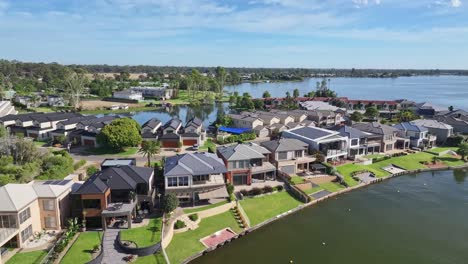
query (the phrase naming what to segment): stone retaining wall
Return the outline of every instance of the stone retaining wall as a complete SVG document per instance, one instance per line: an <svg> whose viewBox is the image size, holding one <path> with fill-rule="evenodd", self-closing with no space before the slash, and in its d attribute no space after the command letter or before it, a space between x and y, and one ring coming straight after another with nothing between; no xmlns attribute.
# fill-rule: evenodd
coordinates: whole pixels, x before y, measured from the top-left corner
<svg viewBox="0 0 468 264"><path fill-rule="evenodd" d="M158 252L161 248L161 242L156 243L156 244L145 247L137 247L135 248L126 246L122 243L121 238L121 232L119 231L117 238L117 243L120 248L126 253L134 255L143 256L153 255L154 254Z"/></svg>

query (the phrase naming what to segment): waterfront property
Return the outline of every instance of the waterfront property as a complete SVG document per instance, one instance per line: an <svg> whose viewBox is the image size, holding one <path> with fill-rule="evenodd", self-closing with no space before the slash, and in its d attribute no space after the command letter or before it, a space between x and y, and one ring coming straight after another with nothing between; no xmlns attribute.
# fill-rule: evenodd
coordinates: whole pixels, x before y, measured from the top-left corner
<svg viewBox="0 0 468 264"><path fill-rule="evenodd" d="M302 127L294 129L288 130L283 132L283 137L288 138L292 138L303 141L308 144L309 151L317 151L321 152L324 156L326 161L327 160L345 159L348 153L347 150L347 145L348 137L341 136L339 132L315 127Z"/></svg>
<svg viewBox="0 0 468 264"><path fill-rule="evenodd" d="M142 139L145 140L157 140L158 135L158 131L161 127L162 124L161 121L155 118L151 118L142 125L141 131Z"/></svg>
<svg viewBox="0 0 468 264"><path fill-rule="evenodd" d="M226 182L235 185L251 185L253 182L275 180L276 176L276 167L269 162L270 151L265 148L254 143L240 144L234 144L234 145L218 147L217 152L218 155L223 161L228 170L226 174Z"/></svg>
<svg viewBox="0 0 468 264"><path fill-rule="evenodd" d="M161 146L165 148L176 148L179 146L180 142L180 136L179 134L182 127L182 123L180 119L176 118L174 118L166 122L162 128L162 134L159 138L161 142Z"/></svg>
<svg viewBox="0 0 468 264"><path fill-rule="evenodd" d="M402 123L394 125L394 127L400 130L400 136L405 137L409 137L410 141L410 146L414 148L418 148L423 149L430 148L434 147L437 139L437 137L433 135L429 134L428 129L424 127L411 122L402 122Z"/></svg>
<svg viewBox="0 0 468 264"><path fill-rule="evenodd" d="M196 152L179 155L166 158L164 166L165 190L166 193L174 193L178 198L181 203L209 202L211 200L226 199L228 195L225 185L224 175L227 171L223 161L214 154L205 152L201 153Z"/></svg>
<svg viewBox="0 0 468 264"><path fill-rule="evenodd" d="M354 160L359 157L366 155L369 153L379 152L380 148L380 141L378 140L378 136L367 132L362 131L352 127L344 125L340 125L332 128L332 130L339 132L340 135L347 138L348 158Z"/></svg>
<svg viewBox="0 0 468 264"><path fill-rule="evenodd" d="M58 181L35 181L25 184L10 184L0 187L0 246L15 247L23 248L34 234L43 230L58 231L65 227L66 220L69 215L69 194L74 188L74 182L70 180L62 180Z"/></svg>
<svg viewBox="0 0 468 264"><path fill-rule="evenodd" d="M341 124L345 122L341 113L332 111L330 110L322 110L316 109L318 110L313 110L309 111L308 119L314 121L318 126L323 127L329 127Z"/></svg>
<svg viewBox="0 0 468 264"><path fill-rule="evenodd" d="M119 117L113 116L104 116L97 118L92 118L85 120L81 121L76 124L76 129L69 134L68 139L71 142L79 142L81 145L91 147L99 147L97 140L97 136L104 127L109 124L114 120Z"/></svg>
<svg viewBox="0 0 468 264"><path fill-rule="evenodd" d="M461 133L468 133L468 112L463 110L456 110L452 111L442 111L437 113L434 117L434 119L447 124L453 127L454 132Z"/></svg>
<svg viewBox="0 0 468 264"><path fill-rule="evenodd" d="M196 118L193 118L188 121L183 129L183 133L181 133L181 137L182 143L185 146L192 146L196 144L200 146L205 142L206 138L206 132L203 126L203 123L201 119L194 117Z"/></svg>
<svg viewBox="0 0 468 264"><path fill-rule="evenodd" d="M412 124L426 128L430 134L434 135L437 137L436 141L438 144L442 144L446 142L446 140L454 134L453 128L452 126L436 120L428 119L419 119L411 121Z"/></svg>
<svg viewBox="0 0 468 264"><path fill-rule="evenodd" d="M308 144L301 141L297 139L289 138L281 138L279 139L260 143L261 145L271 152L269 160L277 169L280 173L284 173L289 175L293 175L298 173L311 170L311 165L316 161L315 157L308 155Z"/></svg>
<svg viewBox="0 0 468 264"><path fill-rule="evenodd" d="M352 126L362 131L374 134L379 136L380 140L380 152L389 152L398 149L403 150L409 148L410 144L410 138L404 137L399 134L399 130L393 127L376 122L372 122L370 123L358 123ZM372 151L373 153L378 151Z"/></svg>
<svg viewBox="0 0 468 264"><path fill-rule="evenodd" d="M72 215L81 219L85 219L87 227L106 229L109 226L126 226L131 227L132 220L132 216L135 217L137 205L143 210L151 210L154 204L155 194L153 187L154 175L154 170L150 168L131 166L110 166L94 174L84 182L82 186L71 194L72 211Z"/></svg>

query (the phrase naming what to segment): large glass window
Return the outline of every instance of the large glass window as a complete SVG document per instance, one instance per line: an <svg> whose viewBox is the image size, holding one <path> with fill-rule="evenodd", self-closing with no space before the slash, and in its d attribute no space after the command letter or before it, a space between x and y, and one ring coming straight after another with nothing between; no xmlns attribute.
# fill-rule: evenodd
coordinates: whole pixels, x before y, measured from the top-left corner
<svg viewBox="0 0 468 264"><path fill-rule="evenodd" d="M32 225L29 225L28 227L21 231L21 240L23 243L29 238L32 236Z"/></svg>
<svg viewBox="0 0 468 264"><path fill-rule="evenodd" d="M303 157L303 151L301 150L297 151L295 151L295 157L298 158Z"/></svg>
<svg viewBox="0 0 468 264"><path fill-rule="evenodd" d="M17 227L16 218L14 215L1 215L0 218L0 228L15 228Z"/></svg>
<svg viewBox="0 0 468 264"><path fill-rule="evenodd" d="M53 200L44 200L42 201L43 205L43 209L47 211L51 211L55 210L55 201Z"/></svg>
<svg viewBox="0 0 468 264"><path fill-rule="evenodd" d="M54 217L45 217L44 220L46 229L47 228L55 228L56 226L56 218Z"/></svg>
<svg viewBox="0 0 468 264"><path fill-rule="evenodd" d="M178 177L178 186L188 186L188 176L183 176L185 177Z"/></svg>
<svg viewBox="0 0 468 264"><path fill-rule="evenodd" d="M199 181L209 181L209 177L210 179L209 175L196 175L198 176L193 176L193 180L194 182Z"/></svg>
<svg viewBox="0 0 468 264"><path fill-rule="evenodd" d="M352 139L351 141L351 145L354 146L358 145L358 139Z"/></svg>
<svg viewBox="0 0 468 264"><path fill-rule="evenodd" d="M169 178L168 179L168 186L171 187L176 187L177 185L177 177L171 177Z"/></svg>
<svg viewBox="0 0 468 264"><path fill-rule="evenodd" d="M93 209L101 209L101 203L100 199L84 199L83 202L83 206L84 208Z"/></svg>
<svg viewBox="0 0 468 264"><path fill-rule="evenodd" d="M27 220L31 217L30 209L28 206L28 208L19 213L20 224L24 223Z"/></svg>
<svg viewBox="0 0 468 264"><path fill-rule="evenodd" d="M278 160L286 160L287 158L287 152L279 152L278 155Z"/></svg>

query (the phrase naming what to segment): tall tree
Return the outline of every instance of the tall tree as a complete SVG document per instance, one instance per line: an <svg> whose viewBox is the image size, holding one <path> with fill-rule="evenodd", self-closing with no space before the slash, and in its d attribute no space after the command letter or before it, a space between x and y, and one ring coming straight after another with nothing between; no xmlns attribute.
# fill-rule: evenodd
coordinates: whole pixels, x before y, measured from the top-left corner
<svg viewBox="0 0 468 264"><path fill-rule="evenodd" d="M78 109L80 105L81 97L81 96L84 91L85 86L86 82L86 79L83 74L79 74L72 72L65 81L65 88L66 96L67 94L69 100L69 104L76 109Z"/></svg>
<svg viewBox="0 0 468 264"><path fill-rule="evenodd" d="M379 116L379 112L377 108L375 106L371 106L367 108L365 112L365 116L372 118L375 118Z"/></svg>
<svg viewBox="0 0 468 264"><path fill-rule="evenodd" d="M143 141L141 145L141 147L139 151L142 155L147 157L148 162L148 166L151 166L151 159L155 154L159 153L160 149L159 141Z"/></svg>
<svg viewBox="0 0 468 264"><path fill-rule="evenodd" d="M271 95L269 91L264 91L263 95L261 96L264 98L271 98Z"/></svg>
<svg viewBox="0 0 468 264"><path fill-rule="evenodd" d="M464 162L467 155L468 157L468 143L463 143L459 145L459 149L457 150L457 154L461 156L461 157Z"/></svg>
<svg viewBox="0 0 468 264"><path fill-rule="evenodd" d="M299 88L298 90L297 88L293 90L293 97L296 98L300 96Z"/></svg>
<svg viewBox="0 0 468 264"><path fill-rule="evenodd" d="M361 122L363 118L363 117L362 113L358 112L359 111L354 111L351 115L351 120L355 122Z"/></svg>
<svg viewBox="0 0 468 264"><path fill-rule="evenodd" d="M227 73L224 67L218 66L215 70L216 74L216 78L219 84L220 88L221 89L217 92L222 96L224 87L225 85L227 74Z"/></svg>

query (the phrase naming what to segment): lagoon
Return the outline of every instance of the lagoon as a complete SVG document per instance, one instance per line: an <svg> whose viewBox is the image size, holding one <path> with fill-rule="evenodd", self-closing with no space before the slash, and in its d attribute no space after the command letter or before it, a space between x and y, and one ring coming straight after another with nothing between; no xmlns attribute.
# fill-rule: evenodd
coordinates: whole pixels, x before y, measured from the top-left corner
<svg viewBox="0 0 468 264"><path fill-rule="evenodd" d="M192 262L200 264L261 263L298 263L340 263L355 264L368 263L391 264L397 263L426 264L458 264L467 263L468 255L468 221L468 172L463 170L451 171L429 172L399 177L336 197L279 220L227 245Z"/></svg>

